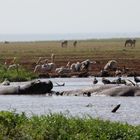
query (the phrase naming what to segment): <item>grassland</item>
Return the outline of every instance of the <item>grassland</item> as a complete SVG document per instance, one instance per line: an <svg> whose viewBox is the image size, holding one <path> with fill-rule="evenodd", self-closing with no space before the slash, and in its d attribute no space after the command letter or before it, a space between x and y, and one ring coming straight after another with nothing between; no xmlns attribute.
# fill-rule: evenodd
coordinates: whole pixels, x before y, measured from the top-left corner
<svg viewBox="0 0 140 140"><path fill-rule="evenodd" d="M13 58L13 57L17 57L17 61L24 67L32 71L34 68L36 60L37 62L38 57L42 57L47 58L50 60L51 55L53 52L56 56L55 63L56 63L58 67L64 65L66 65L68 61L73 62L82 61L86 59L95 60L97 61L97 64L93 67L92 71L96 72L95 73L100 71L107 62L109 60L114 59L118 61L119 65L119 67L121 67L125 66L132 69L132 70L140 73L139 71L140 67L140 61L139 63L140 57L140 39L135 39L137 40L135 48L127 47L126 49L124 46L125 39L106 39L102 40L88 40L78 41L77 47L75 49L72 44L74 42L70 40L67 48L63 48L61 47L61 43L60 41L56 41L28 42L11 42L7 44L6 42L6 44L2 42L0 44L0 63L3 64L5 60L9 60Z"/></svg>
<svg viewBox="0 0 140 140"><path fill-rule="evenodd" d="M140 126L133 126L126 124L122 124L114 122L99 120L101 119L94 119L90 117L81 118L75 117L68 117L62 114L53 114L38 116L26 117L25 113L19 114L18 114L14 112L0 112L0 139L4 139L9 140L13 139L18 140L139 140L140 138Z"/></svg>

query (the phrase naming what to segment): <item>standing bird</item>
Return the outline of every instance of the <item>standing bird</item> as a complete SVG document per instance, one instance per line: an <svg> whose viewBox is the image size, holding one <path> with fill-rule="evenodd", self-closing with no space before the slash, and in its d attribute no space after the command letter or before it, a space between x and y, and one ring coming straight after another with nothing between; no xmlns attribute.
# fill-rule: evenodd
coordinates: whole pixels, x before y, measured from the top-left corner
<svg viewBox="0 0 140 140"><path fill-rule="evenodd" d="M97 77L94 77L93 84L97 84L98 82L99 81L95 78Z"/></svg>
<svg viewBox="0 0 140 140"><path fill-rule="evenodd" d="M103 76L102 80L103 84L111 84L111 81L107 79L106 80Z"/></svg>

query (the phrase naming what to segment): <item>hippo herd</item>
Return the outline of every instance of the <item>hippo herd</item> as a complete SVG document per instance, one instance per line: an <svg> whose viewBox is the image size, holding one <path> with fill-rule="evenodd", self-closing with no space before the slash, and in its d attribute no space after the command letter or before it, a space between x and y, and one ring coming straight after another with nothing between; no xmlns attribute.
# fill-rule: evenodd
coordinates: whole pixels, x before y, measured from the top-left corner
<svg viewBox="0 0 140 140"><path fill-rule="evenodd" d="M0 95L35 95L46 94L51 95L53 94L57 96L61 95L62 97L63 95L70 96L72 95L77 96L85 96L89 97L93 95L98 95L115 96L140 96L140 87L137 85L134 86L134 85L129 86L125 84L116 84L112 83L101 85L95 85L90 89L86 90L78 90L66 91L60 92L52 91L53 87L53 85L52 81L49 80L45 81L35 80L33 81L27 82L26 84L18 86L13 86L8 83L10 82L5 81L2 86L2 84L1 83L0 91ZM139 80L138 77L137 78L135 77L136 80ZM7 86L6 84L7 82Z"/></svg>

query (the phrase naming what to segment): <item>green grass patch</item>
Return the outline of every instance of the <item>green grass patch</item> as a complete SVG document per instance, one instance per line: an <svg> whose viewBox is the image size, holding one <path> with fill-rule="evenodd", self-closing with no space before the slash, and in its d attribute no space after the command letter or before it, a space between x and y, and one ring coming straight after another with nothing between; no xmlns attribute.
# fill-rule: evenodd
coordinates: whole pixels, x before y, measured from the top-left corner
<svg viewBox="0 0 140 140"><path fill-rule="evenodd" d="M14 69L10 70L8 70L2 65L0 65L0 81L1 83L4 79L8 79L10 81L26 81L31 80L37 78L37 75L22 68L18 68L18 70Z"/></svg>
<svg viewBox="0 0 140 140"><path fill-rule="evenodd" d="M86 117L82 118L76 117L67 117L67 116L60 113L61 114L53 114L51 113L47 115L37 116L27 117L24 113L18 114L14 112L9 112L3 111L1 112L0 113L0 139L13 140L11 139L20 140L139 140L140 138L140 126L133 126L126 124L116 123L108 121L104 121L99 119L95 119L91 117Z"/></svg>

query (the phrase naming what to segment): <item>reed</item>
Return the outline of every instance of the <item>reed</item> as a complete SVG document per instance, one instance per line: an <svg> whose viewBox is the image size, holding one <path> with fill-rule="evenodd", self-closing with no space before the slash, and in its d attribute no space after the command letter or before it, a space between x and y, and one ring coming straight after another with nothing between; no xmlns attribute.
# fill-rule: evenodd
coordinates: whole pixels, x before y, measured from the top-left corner
<svg viewBox="0 0 140 140"><path fill-rule="evenodd" d="M99 119L95 119L89 116L83 118L68 116L60 113L54 114L51 113L47 115L43 115L39 116L34 115L30 117L27 117L25 113L18 114L14 112L10 112L2 111L0 113L0 139L4 139L8 140L15 139L24 140L22 139L31 140L83 140L139 140L140 138L140 126L133 126L126 124L122 124L117 122L113 122L101 120Z"/></svg>
<svg viewBox="0 0 140 140"><path fill-rule="evenodd" d="M37 78L37 75L32 72L28 71L23 68L18 68L18 70L16 69L11 70L7 70L3 65L0 65L0 81L1 83L4 79L8 79L8 80L13 82L14 81L26 81L31 80Z"/></svg>

